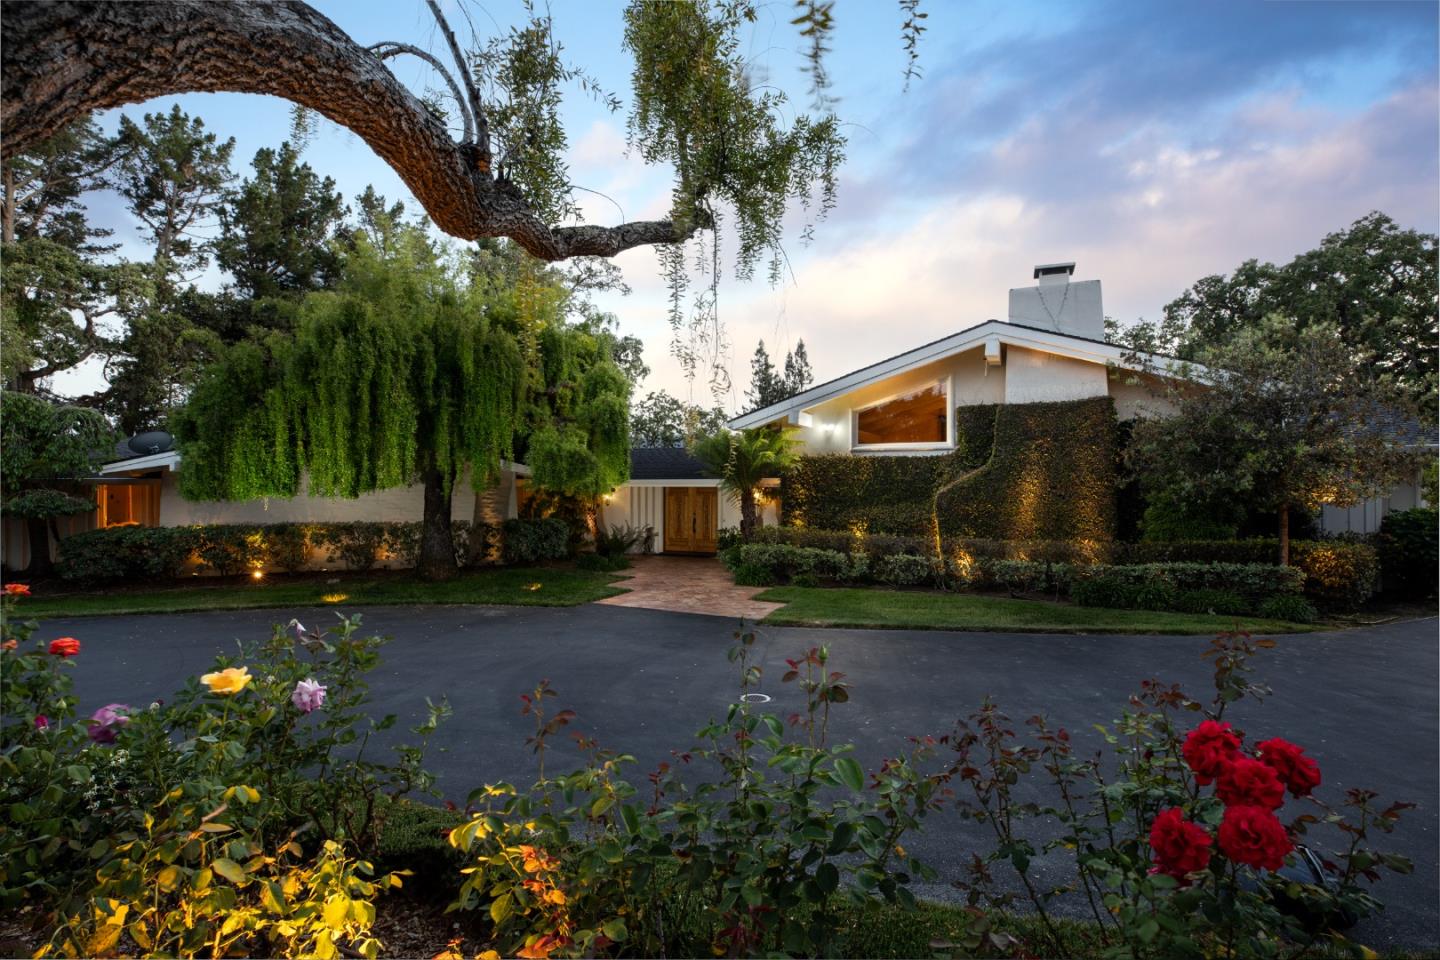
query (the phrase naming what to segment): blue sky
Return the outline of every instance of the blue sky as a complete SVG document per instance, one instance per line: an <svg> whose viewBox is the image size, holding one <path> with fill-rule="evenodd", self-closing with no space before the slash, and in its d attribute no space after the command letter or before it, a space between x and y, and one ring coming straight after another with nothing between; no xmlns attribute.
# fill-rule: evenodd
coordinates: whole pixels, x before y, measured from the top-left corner
<svg viewBox="0 0 1440 960"><path fill-rule="evenodd" d="M899 10L891 0L840 0L830 70L849 145L837 209L808 246L788 245L793 274L783 286L725 281L721 303L735 385L722 404L739 406L755 341L762 336L776 356L804 337L818 381L1003 313L1008 288L1027 284L1033 263L1075 259L1078 279L1102 279L1106 313L1122 321L1158 317L1164 304L1202 276L1231 269L1247 258L1284 261L1375 208L1408 226L1434 232L1440 224L1436 2L1185 0L1076 3L927 2L920 77L904 90ZM664 214L670 184L667 170L650 168L624 151L624 112L612 115L577 90L567 100L572 180L613 199L580 193L587 220L605 222ZM641 390L661 389L709 402L705 381L688 383L669 356L664 294L653 251L636 249L618 258L634 293L604 299L626 332L643 337L653 373ZM289 105L268 97L205 94L175 97L123 109L133 115L179 103L220 135L235 138L237 167L289 135ZM621 48L620 4L556 0L551 7L565 51L623 99L630 65ZM422 0L314 3L362 44L398 39L444 53ZM371 183L389 197L410 199L400 180L353 135L324 121L304 157L350 198ZM756 74L792 92L795 109L809 108L808 84L788 2L764 5L747 46ZM518 3L466 3L445 4L463 40L472 25L483 35L515 22ZM135 237L134 226L114 201L101 201L91 211L122 239ZM399 62L396 73L416 90L439 82L414 60ZM78 386L93 383L93 368L72 379Z"/></svg>

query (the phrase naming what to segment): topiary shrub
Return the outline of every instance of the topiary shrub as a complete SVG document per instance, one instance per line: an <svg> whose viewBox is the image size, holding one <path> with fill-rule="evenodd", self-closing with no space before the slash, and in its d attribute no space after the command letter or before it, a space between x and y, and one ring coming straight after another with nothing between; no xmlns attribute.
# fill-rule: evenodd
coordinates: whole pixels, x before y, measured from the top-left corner
<svg viewBox="0 0 1440 960"><path fill-rule="evenodd" d="M1292 595L1280 595L1266 600L1261 603L1258 611L1259 615L1265 618L1301 623L1313 623L1318 615L1316 608L1304 597Z"/></svg>
<svg viewBox="0 0 1440 960"><path fill-rule="evenodd" d="M1436 567L1440 567L1440 544L1437 540L1437 531L1440 527L1440 513L1435 507L1389 512L1382 521L1376 543L1381 575L1381 584L1385 593L1404 599L1418 599L1435 598L1437 591Z"/></svg>
<svg viewBox="0 0 1440 960"><path fill-rule="evenodd" d="M1304 590L1306 597L1322 609L1344 612L1356 610L1374 595L1379 579L1379 561L1375 547L1359 542L1333 540L1329 541L1297 541L1291 544L1291 564L1305 573Z"/></svg>
<svg viewBox="0 0 1440 960"><path fill-rule="evenodd" d="M506 563L523 564L562 559L568 555L570 532L569 527L564 520L552 517L529 519L522 518L506 520L502 529L502 554Z"/></svg>

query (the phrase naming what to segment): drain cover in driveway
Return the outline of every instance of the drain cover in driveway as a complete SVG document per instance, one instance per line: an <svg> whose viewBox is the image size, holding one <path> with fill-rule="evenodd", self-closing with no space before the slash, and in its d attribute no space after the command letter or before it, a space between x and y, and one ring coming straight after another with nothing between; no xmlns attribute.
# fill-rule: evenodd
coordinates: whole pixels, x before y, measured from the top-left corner
<svg viewBox="0 0 1440 960"><path fill-rule="evenodd" d="M760 693L748 693L743 695L739 698L742 703L766 703L771 702L772 698L770 696Z"/></svg>

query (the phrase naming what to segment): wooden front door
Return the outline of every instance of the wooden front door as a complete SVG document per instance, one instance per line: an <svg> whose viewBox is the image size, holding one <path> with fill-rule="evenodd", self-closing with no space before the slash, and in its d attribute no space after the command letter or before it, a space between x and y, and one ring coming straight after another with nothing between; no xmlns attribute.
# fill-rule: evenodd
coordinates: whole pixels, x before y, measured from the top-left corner
<svg viewBox="0 0 1440 960"><path fill-rule="evenodd" d="M666 552L713 553L717 550L718 500L716 488L694 487L666 487L665 510L664 548Z"/></svg>

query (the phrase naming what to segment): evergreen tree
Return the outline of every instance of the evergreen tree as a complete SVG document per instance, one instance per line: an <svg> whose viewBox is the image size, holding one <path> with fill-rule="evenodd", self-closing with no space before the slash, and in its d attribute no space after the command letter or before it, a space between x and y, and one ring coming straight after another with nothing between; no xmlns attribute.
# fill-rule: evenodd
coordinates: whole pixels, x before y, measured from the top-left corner
<svg viewBox="0 0 1440 960"><path fill-rule="evenodd" d="M111 231L93 228L86 219L85 196L105 187L119 155L118 145L87 118L70 126L36 148L8 159L0 170L0 374L9 390L36 393L45 379L95 357L107 357L118 345L105 324L143 284L138 271L107 259L116 247L105 242Z"/></svg>
<svg viewBox="0 0 1440 960"><path fill-rule="evenodd" d="M751 361L751 385L746 397L748 407L753 410L766 406L786 396L784 380L777 372L767 352L764 342L760 340Z"/></svg>
<svg viewBox="0 0 1440 960"><path fill-rule="evenodd" d="M813 382L813 374L808 359L803 339L799 339L793 352L787 353L784 369L784 378L787 395L793 396L809 388Z"/></svg>
<svg viewBox="0 0 1440 960"><path fill-rule="evenodd" d="M333 242L347 212L342 197L331 178L318 176L287 141L277 150L259 149L252 162L255 177L243 181L220 209L221 236L216 245L217 262L232 275L237 292L252 299L291 296L332 286L338 280L341 254ZM371 189L370 202L383 204L383 197L375 197Z"/></svg>

